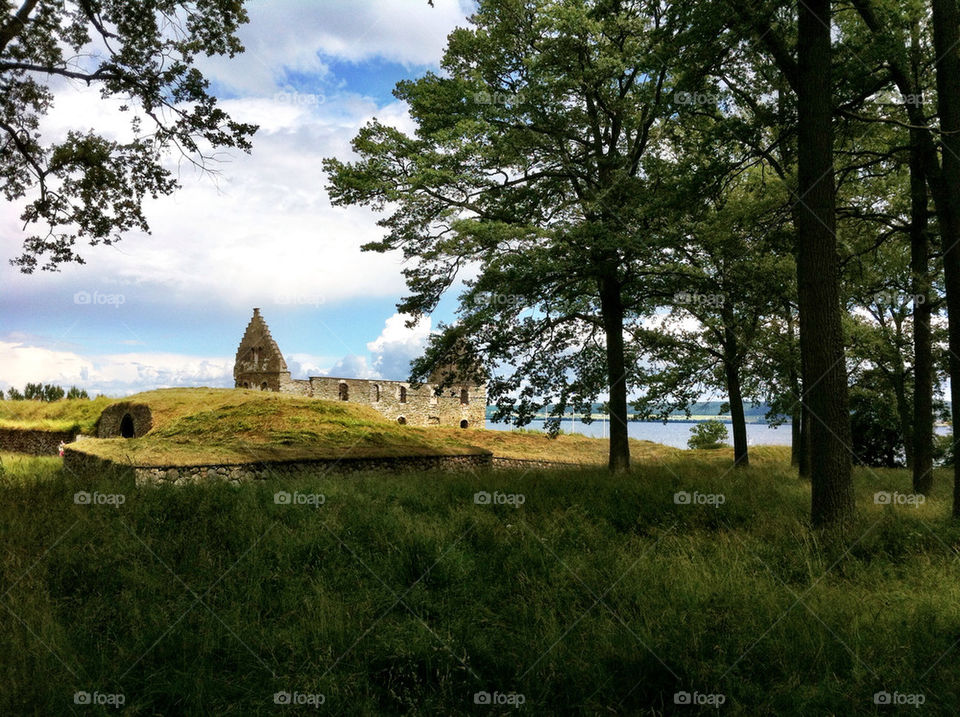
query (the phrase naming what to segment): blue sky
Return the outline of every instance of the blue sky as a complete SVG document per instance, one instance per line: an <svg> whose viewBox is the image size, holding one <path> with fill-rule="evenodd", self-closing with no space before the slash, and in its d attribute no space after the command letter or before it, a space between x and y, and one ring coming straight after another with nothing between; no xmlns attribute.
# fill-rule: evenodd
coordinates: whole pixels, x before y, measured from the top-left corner
<svg viewBox="0 0 960 717"><path fill-rule="evenodd" d="M295 375L325 374L403 378L410 359L418 354L436 321L452 319L456 301L451 296L434 316L414 329L406 329L394 306L405 293L400 257L360 253L359 246L382 235L374 214L365 209L330 207L320 163L327 156L349 157L349 139L373 117L410 132L413 127L404 107L390 93L397 81L438 70L446 36L455 26L466 24L467 0L438 0L432 10L424 0L256 0L250 4L251 22L241 33L248 52L234 60L214 59L203 65L225 107L235 118L260 124L252 155L231 154L215 167L217 176L201 175L173 162L184 188L175 196L150 202L146 208L153 234L131 234L115 247L86 248L82 253L89 263L52 274L19 275L6 261L18 254L23 237L18 217L23 206L6 203L0 210L0 389L33 381L80 385L97 392L119 395L157 387L184 385L232 386L233 354L254 306L260 307ZM94 127L108 135L126 137L128 119L94 89L64 84L43 130L51 140L73 127Z"/></svg>

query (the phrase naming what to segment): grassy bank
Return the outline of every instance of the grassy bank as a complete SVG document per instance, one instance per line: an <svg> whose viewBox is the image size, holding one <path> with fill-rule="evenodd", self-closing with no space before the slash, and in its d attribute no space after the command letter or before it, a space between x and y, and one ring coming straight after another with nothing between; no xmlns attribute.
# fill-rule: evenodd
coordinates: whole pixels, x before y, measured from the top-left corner
<svg viewBox="0 0 960 717"><path fill-rule="evenodd" d="M92 399L62 399L58 401L48 402L29 400L14 401L10 400L0 400L0 428L17 428L21 429L61 431L75 430L82 433L91 434L100 415L105 408L116 400L102 396Z"/></svg>
<svg viewBox="0 0 960 717"><path fill-rule="evenodd" d="M735 714L875 714L874 693L922 694L928 712L948 713L960 699L954 644L960 631L960 585L955 551L960 531L948 518L947 476L938 476L937 493L922 507L876 505L875 490L908 492L908 476L900 470L856 473L860 517L844 534L813 533L806 524L810 490L781 462L736 471L689 456L645 465L628 477L611 477L599 470L515 474L363 476L229 487L219 484L136 492L124 485L82 484L59 472L57 460L5 457L0 516L3 591L0 713L59 714L75 710L74 694L123 695L123 714L275 714L274 694L289 692L293 701L323 694L323 711L338 714L503 714L514 709L475 705L478 692L523 702L527 714L696 714L698 710L674 705L674 693L724 696L726 710ZM491 504L474 503L478 491L494 494ZM74 502L81 489L94 496L88 505ZM280 490L294 494L288 503L273 496ZM691 494L690 503L675 502L680 491Z"/></svg>

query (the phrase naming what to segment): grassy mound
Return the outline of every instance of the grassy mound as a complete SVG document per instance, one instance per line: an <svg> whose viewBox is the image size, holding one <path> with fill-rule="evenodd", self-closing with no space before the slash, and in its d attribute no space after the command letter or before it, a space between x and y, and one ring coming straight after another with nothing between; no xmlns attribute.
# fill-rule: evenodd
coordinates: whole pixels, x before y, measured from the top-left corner
<svg viewBox="0 0 960 717"><path fill-rule="evenodd" d="M226 464L260 461L431 455L466 455L486 452L464 442L464 434L441 434L432 430L407 427L388 421L371 407L249 390L200 388L196 389L163 389L129 396L123 401L150 406L153 418L153 428L143 437L131 439L104 439L76 444L75 449L102 457L144 466Z"/></svg>
<svg viewBox="0 0 960 717"><path fill-rule="evenodd" d="M94 433L96 423L102 411L117 399L100 396L93 399L63 399L52 402L45 402L30 400L13 401L9 400L0 400L0 428L14 428L32 430L67 431L72 430L87 434Z"/></svg>
<svg viewBox="0 0 960 717"><path fill-rule="evenodd" d="M324 695L323 712L333 714L719 714L714 710L675 706L674 693L723 694L725 714L877 715L874 693L923 694L927 714L954 714L960 695L955 646L960 620L956 557L960 528L950 517L949 475L938 470L934 495L921 507L875 504L874 491L910 492L907 471L856 471L858 518L843 532L811 531L807 521L811 490L783 463L730 472L686 454L615 477L594 469L503 474L328 477L234 487L217 483L128 493L123 504L75 504L74 491L115 493L110 483L72 483L51 460L4 458L9 473L0 485L0 580L7 591L0 617L2 714L63 714L74 710L73 693L122 694L125 714L275 714L274 694ZM525 710L476 706L480 693L524 696ZM473 502L477 491L524 495L523 505ZM324 495L324 503L276 503L276 490ZM677 503L678 493L725 496L721 504Z"/></svg>

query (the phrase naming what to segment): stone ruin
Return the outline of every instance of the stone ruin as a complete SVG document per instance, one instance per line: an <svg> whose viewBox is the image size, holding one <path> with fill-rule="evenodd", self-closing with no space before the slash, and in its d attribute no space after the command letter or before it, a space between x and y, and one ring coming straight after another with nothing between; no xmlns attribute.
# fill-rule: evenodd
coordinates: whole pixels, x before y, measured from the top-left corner
<svg viewBox="0 0 960 717"><path fill-rule="evenodd" d="M426 383L414 388L409 382L321 376L293 380L280 350L258 308L253 308L253 314L236 353L234 372L235 388L269 391L367 405L399 424L415 426L438 426L466 428L485 428L486 406L486 385L454 377L453 385L437 391L437 383Z"/></svg>
<svg viewBox="0 0 960 717"><path fill-rule="evenodd" d="M97 438L135 438L140 437L147 433L152 427L152 414L148 405L126 402L110 405L102 412L97 425Z"/></svg>

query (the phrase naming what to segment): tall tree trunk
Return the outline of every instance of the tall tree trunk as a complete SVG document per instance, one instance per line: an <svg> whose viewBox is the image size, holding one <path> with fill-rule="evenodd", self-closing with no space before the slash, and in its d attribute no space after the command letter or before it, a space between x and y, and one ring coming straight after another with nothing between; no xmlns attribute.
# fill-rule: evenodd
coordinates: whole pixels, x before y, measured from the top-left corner
<svg viewBox="0 0 960 717"><path fill-rule="evenodd" d="M606 348L609 394L610 434L609 453L609 471L614 472L623 472L629 470L630 463L629 448L625 351L623 334L624 312L620 287L615 268L609 268L600 279L599 289L606 344Z"/></svg>
<svg viewBox="0 0 960 717"><path fill-rule="evenodd" d="M800 413L801 420L799 433L800 437L800 449L798 459L798 476L809 479L811 477L810 454L810 420L809 409L804 398Z"/></svg>
<svg viewBox="0 0 960 717"><path fill-rule="evenodd" d="M792 404L791 413L791 465L800 467L801 463L802 441L802 396L799 375L795 367L795 363L791 360L788 366L788 380ZM788 301L784 303L787 332L788 354L792 354L796 345L795 330L792 309Z"/></svg>
<svg viewBox="0 0 960 717"><path fill-rule="evenodd" d="M931 332L931 282L929 272L928 203L926 180L924 176L920 145L922 140L916 136L924 130L913 129L911 134L910 175L911 197L911 291L913 295L914 382L912 435L913 443L913 491L927 495L931 491L933 479L933 409L932 398L934 373Z"/></svg>
<svg viewBox="0 0 960 717"><path fill-rule="evenodd" d="M734 464L738 467L747 467L749 463L745 416L744 411L740 377L740 362L738 342L735 332L732 328L734 324L734 316L729 306L724 306L723 310L724 328L724 344L723 348L725 379L731 416L734 445Z"/></svg>
<svg viewBox="0 0 960 717"><path fill-rule="evenodd" d="M831 0L798 0L798 41L797 46L798 88L798 251L797 264L800 316L800 337L803 360L805 401L810 411L810 462L812 485L811 520L816 525L832 524L851 516L854 508L850 453L850 428L847 398L847 383L838 279L839 273L835 231L835 191L833 167L833 150L830 12Z"/></svg>
<svg viewBox="0 0 960 717"><path fill-rule="evenodd" d="M896 405L904 444L906 467L912 470L914 458L913 453L913 443L912 408L907 398L907 385L906 370L902 360L898 355L896 361L892 381Z"/></svg>
<svg viewBox="0 0 960 717"><path fill-rule="evenodd" d="M734 462L737 467L745 467L749 465L749 460L745 417L738 366L735 360L725 361L725 368L728 398L731 413L732 429L734 444Z"/></svg>
<svg viewBox="0 0 960 717"><path fill-rule="evenodd" d="M938 111L942 135L942 164L941 174L943 189L942 206L938 205L938 216L942 230L944 271L948 320L949 363L951 383L952 420L954 431L960 424L960 154L960 56L958 50L960 32L956 0L932 0L932 12L938 98ZM960 517L960 460L954 465L954 484L953 517Z"/></svg>

